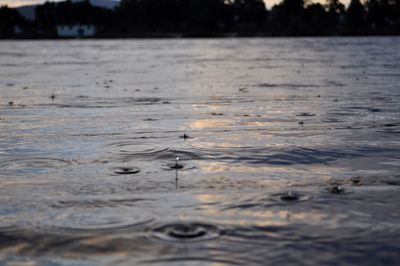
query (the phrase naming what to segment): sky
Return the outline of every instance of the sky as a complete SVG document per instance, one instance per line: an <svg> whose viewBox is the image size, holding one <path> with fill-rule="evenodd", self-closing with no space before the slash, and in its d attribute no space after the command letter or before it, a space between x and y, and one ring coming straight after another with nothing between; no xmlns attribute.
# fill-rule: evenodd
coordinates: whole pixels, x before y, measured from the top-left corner
<svg viewBox="0 0 400 266"><path fill-rule="evenodd" d="M0 5L7 5L10 7L14 7L26 5L30 5L43 3L47 0L0 0ZM281 2L281 0L263 0L265 1L268 8L272 7L275 4ZM340 2L346 3L350 0L343 0ZM320 0L317 2L321 2L323 3L326 1L324 0ZM65 1L63 0L51 0L55 2L58 1Z"/></svg>

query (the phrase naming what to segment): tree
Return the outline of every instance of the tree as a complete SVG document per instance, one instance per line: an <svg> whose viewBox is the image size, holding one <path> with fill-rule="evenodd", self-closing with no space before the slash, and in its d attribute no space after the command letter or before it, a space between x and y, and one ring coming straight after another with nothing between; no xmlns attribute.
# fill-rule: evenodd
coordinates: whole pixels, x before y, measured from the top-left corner
<svg viewBox="0 0 400 266"><path fill-rule="evenodd" d="M234 14L236 22L241 23L249 23L264 24L266 19L267 12L264 1L260 0L234 0L232 4L234 9Z"/></svg>
<svg viewBox="0 0 400 266"><path fill-rule="evenodd" d="M352 29L358 31L364 28L365 23L364 22L365 10L363 5L361 4L360 0L351 0L347 12L347 21L350 27L354 28Z"/></svg>
<svg viewBox="0 0 400 266"><path fill-rule="evenodd" d="M329 28L334 30L338 29L341 23L341 20L344 16L346 12L345 10L345 6L338 0L328 0L327 3L326 7L328 11L327 16L328 16L329 24Z"/></svg>
<svg viewBox="0 0 400 266"><path fill-rule="evenodd" d="M284 12L288 15L297 15L301 14L304 10L305 1L303 0L283 0L281 4L281 6Z"/></svg>
<svg viewBox="0 0 400 266"><path fill-rule="evenodd" d="M14 34L15 27L19 27L22 28L25 26L26 22L24 18L14 9L8 8L7 6L4 6L0 7L0 34L5 36Z"/></svg>
<svg viewBox="0 0 400 266"><path fill-rule="evenodd" d="M387 0L368 0L366 4L367 10L368 11L367 16L367 20L368 22L373 28L378 27L385 27L389 23L391 10L389 3Z"/></svg>
<svg viewBox="0 0 400 266"><path fill-rule="evenodd" d="M67 1L55 3L51 2L46 2L45 4L37 6L35 10L36 16L36 22L39 28L43 31L49 32L54 31L56 25L63 24L71 25L74 24L92 24L98 26L104 26L109 25L112 21L113 15L112 11L104 8L92 6L89 0L74 2L67 0Z"/></svg>
<svg viewBox="0 0 400 266"><path fill-rule="evenodd" d="M285 34L294 35L303 34L306 29L303 21L304 11L305 11L304 7L305 3L304 0L283 0L280 4L276 5L272 8L271 15L271 24L273 25L273 29L278 30L278 34Z"/></svg>
<svg viewBox="0 0 400 266"><path fill-rule="evenodd" d="M314 3L307 6L304 12L304 21L307 25L306 28L308 29L308 33L314 35L319 35L324 34L329 26L329 21L326 10L325 9L320 3Z"/></svg>
<svg viewBox="0 0 400 266"><path fill-rule="evenodd" d="M38 28L44 31L54 30L54 26L56 25L56 3L46 2L45 4L37 6L35 9L35 15L36 19L35 23L36 23Z"/></svg>

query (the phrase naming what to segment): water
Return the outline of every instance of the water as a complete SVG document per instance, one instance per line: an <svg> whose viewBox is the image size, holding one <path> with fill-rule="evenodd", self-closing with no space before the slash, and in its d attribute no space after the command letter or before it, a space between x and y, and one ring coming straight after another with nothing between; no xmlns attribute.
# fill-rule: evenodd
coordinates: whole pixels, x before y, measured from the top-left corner
<svg viewBox="0 0 400 266"><path fill-rule="evenodd" d="M400 186L400 38L318 38L296 39L277 38L273 39L49 41L0 42L0 265L244 265L287 264L400 265L400 210L398 206Z"/></svg>

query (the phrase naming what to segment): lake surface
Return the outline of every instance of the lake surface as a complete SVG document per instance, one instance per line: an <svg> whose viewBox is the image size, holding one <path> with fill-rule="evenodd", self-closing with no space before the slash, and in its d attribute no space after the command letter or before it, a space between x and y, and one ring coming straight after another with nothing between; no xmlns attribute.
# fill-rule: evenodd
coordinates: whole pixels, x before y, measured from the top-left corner
<svg viewBox="0 0 400 266"><path fill-rule="evenodd" d="M125 40L0 42L0 265L278 265L400 265L400 38L269 38L263 39Z"/></svg>

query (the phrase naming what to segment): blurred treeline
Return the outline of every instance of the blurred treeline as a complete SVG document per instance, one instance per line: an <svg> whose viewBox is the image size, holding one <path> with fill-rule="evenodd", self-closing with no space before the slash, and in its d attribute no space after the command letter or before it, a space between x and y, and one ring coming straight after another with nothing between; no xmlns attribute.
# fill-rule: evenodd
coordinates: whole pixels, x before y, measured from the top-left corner
<svg viewBox="0 0 400 266"><path fill-rule="evenodd" d="M121 0L120 5L113 10L92 6L88 0L77 2L67 1L61 2L48 2L35 8L35 20L28 20L22 17L16 10L4 6L0 8L0 37L56 38L56 25L92 24L98 28L97 37L142 37L195 36L312 36L335 35L379 35L400 34L400 0L352 0L347 8L338 0L327 0L325 4L309 2L305 0L285 0L268 10L262 0Z"/></svg>

